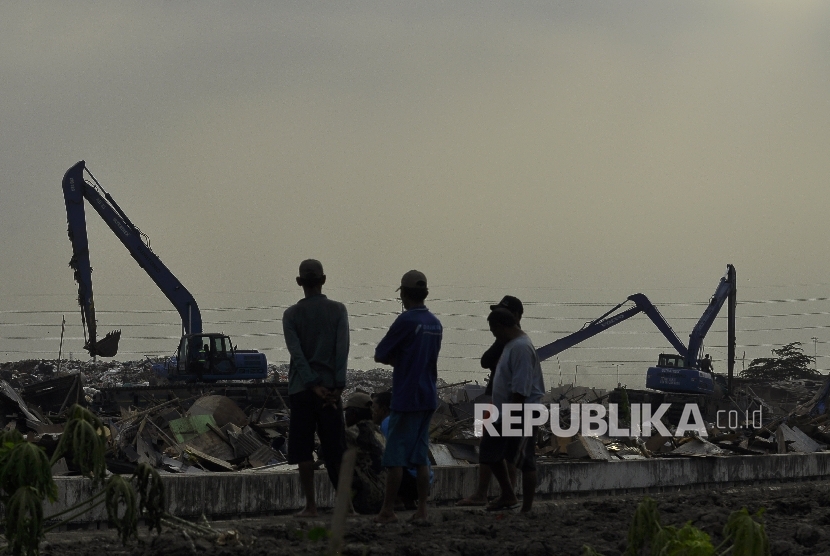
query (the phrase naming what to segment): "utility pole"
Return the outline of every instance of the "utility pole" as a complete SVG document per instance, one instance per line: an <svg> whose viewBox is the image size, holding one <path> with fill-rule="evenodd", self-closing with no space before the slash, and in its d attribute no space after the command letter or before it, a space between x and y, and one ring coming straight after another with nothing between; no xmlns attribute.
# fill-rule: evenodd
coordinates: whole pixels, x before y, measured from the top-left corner
<svg viewBox="0 0 830 556"><path fill-rule="evenodd" d="M60 340L58 359L57 371L58 375L60 374L61 366L62 346L64 338L65 328L65 315L62 315L61 335Z"/></svg>

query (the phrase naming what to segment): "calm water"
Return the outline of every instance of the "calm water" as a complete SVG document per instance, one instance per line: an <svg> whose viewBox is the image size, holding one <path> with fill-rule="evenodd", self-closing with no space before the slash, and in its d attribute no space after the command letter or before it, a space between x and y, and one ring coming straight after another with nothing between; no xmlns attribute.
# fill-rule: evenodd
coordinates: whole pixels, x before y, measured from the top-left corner
<svg viewBox="0 0 830 556"><path fill-rule="evenodd" d="M446 328L439 366L441 377L450 382L483 380L488 374L478 366L479 355L493 342L485 320L491 303L497 302L505 292L516 295L526 304L522 325L538 347L580 329L584 323L599 317L627 297L627 292L567 292L543 288L516 289L433 287L426 305L438 316ZM620 382L632 388L643 388L646 369L656 361L659 353L673 351L669 343L645 316L638 315L546 361L543 366L547 386L567 383L608 388ZM738 310L738 369L752 358L769 356L771 348L792 341L801 341L808 356L817 353L821 369L829 302L816 298L780 299L741 299ZM62 315L67 319L62 355L83 358L83 333L73 294L9 300L0 309L0 356L4 361L57 357L60 343ZM272 363L288 362L280 325L283 310L299 299L299 290L204 294L198 295L206 330L228 333L240 348L262 350ZM116 327L123 331L118 360L129 360L172 355L180 334L180 320L163 295L151 293L146 295L97 297L99 336ZM346 303L350 314L351 342L349 368L370 369L379 367L373 360L374 347L401 309L393 287L326 288L328 296ZM662 291L649 296L684 343L705 308L710 293ZM715 371L726 372L726 312L725 307L707 336L706 348L715 360Z"/></svg>

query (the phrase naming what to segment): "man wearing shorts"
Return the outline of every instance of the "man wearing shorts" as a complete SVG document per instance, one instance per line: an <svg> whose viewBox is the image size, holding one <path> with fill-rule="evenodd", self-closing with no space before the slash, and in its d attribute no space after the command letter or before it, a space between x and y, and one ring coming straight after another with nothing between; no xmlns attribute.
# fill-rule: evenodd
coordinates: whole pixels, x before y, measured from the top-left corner
<svg viewBox="0 0 830 556"><path fill-rule="evenodd" d="M458 501L455 506L486 506L488 499L487 495L492 474L489 466L480 464L478 484L475 493ZM496 339L491 347L487 349L480 359L481 368L489 369L490 373L486 389L484 394L491 397L496 368L505 346L504 342ZM506 295L498 304L490 305L491 311L500 308L505 308L513 314L519 327L523 311L523 304L517 297ZM508 461L508 471L511 483L515 485L516 468ZM481 432L483 433L481 443L486 448L489 441L489 434L486 428Z"/></svg>
<svg viewBox="0 0 830 556"><path fill-rule="evenodd" d="M494 426L501 436L491 437L480 446L480 462L489 466L500 487L500 496L488 505L487 510L513 509L519 504L508 476L507 462L513 462L522 473L522 489L523 497L521 512L529 512L532 507L536 486L535 445L535 430L533 436L504 436L502 428L503 414L503 405L509 403L526 404L539 403L545 391L541 367L535 348L529 338L519 327L514 315L504 308L495 308L488 317L490 329L496 339L504 342L505 346L497 366L493 382L493 403L499 410L499 417Z"/></svg>
<svg viewBox="0 0 830 556"><path fill-rule="evenodd" d="M317 517L314 487L314 461L315 431L320 440L321 455L332 484L337 488L340 465L345 449L345 428L341 396L346 380L346 370L349 346L349 328L347 311L343 304L329 299L321 292L326 279L321 263L309 258L301 263L296 281L303 289L305 298L285 311L283 317L284 338L290 355L289 380L290 415L288 443L288 462L298 465L301 485L306 499L305 507L297 517Z"/></svg>
<svg viewBox="0 0 830 556"><path fill-rule="evenodd" d="M437 389L437 361L442 339L442 324L423 304L428 293L426 275L416 270L412 270L403 275L399 289L404 311L395 321L376 348L375 361L393 366L392 398L387 442L382 463L388 469L383 507L374 520L379 523L390 523L398 520L394 510L396 498L405 467L417 467L418 506L412 520L427 519L426 502L429 489L429 423L438 404Z"/></svg>

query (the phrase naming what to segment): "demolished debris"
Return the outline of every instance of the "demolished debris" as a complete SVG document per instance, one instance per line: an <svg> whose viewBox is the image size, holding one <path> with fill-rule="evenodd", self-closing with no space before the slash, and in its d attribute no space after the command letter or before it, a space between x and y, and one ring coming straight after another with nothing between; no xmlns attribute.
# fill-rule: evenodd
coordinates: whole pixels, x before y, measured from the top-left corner
<svg viewBox="0 0 830 556"><path fill-rule="evenodd" d="M148 463L163 473L222 473L286 465L286 446L288 438L287 366L271 366L268 380L229 384L151 384L152 361L98 363L62 360L58 374L56 361L27 361L0 364L0 426L17 429L45 448L54 447L63 430L66 409L76 402L91 408L105 424L109 440L107 462L112 472L130 472L140 463ZM605 462L667 457L716 457L825 451L830 443L830 381L803 380L764 382L736 379L732 396L707 401L703 411L705 434L694 431L677 436L677 419L681 412L669 393L620 389L610 391L566 385L549 389L542 402L558 409L559 431L570 430L573 404L618 404L617 413L626 427L631 427L628 404L673 404L661 419L668 436L656 428L650 436L618 437L575 433L569 436L557 436L548 423L539 427L536 443L537 458L549 462L583 459ZM481 386L467 382L449 385L441 383L439 407L433 417L430 430L432 463L436 465L477 465L479 437L474 434L474 405L491 402ZM369 371L349 371L346 396L356 391L371 393L389 390L392 372L382 369ZM73 475L77 469L57 467L56 472Z"/></svg>

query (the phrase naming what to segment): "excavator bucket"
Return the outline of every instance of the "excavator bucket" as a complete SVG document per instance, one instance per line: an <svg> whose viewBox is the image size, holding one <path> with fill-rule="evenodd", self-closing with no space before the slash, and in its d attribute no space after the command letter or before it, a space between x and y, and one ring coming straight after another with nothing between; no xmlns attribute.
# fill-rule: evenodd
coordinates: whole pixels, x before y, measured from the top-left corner
<svg viewBox="0 0 830 556"><path fill-rule="evenodd" d="M121 330L115 330L108 333L105 337L98 341L93 345L84 346L89 352L91 356L113 357L117 354L119 341L121 334Z"/></svg>

